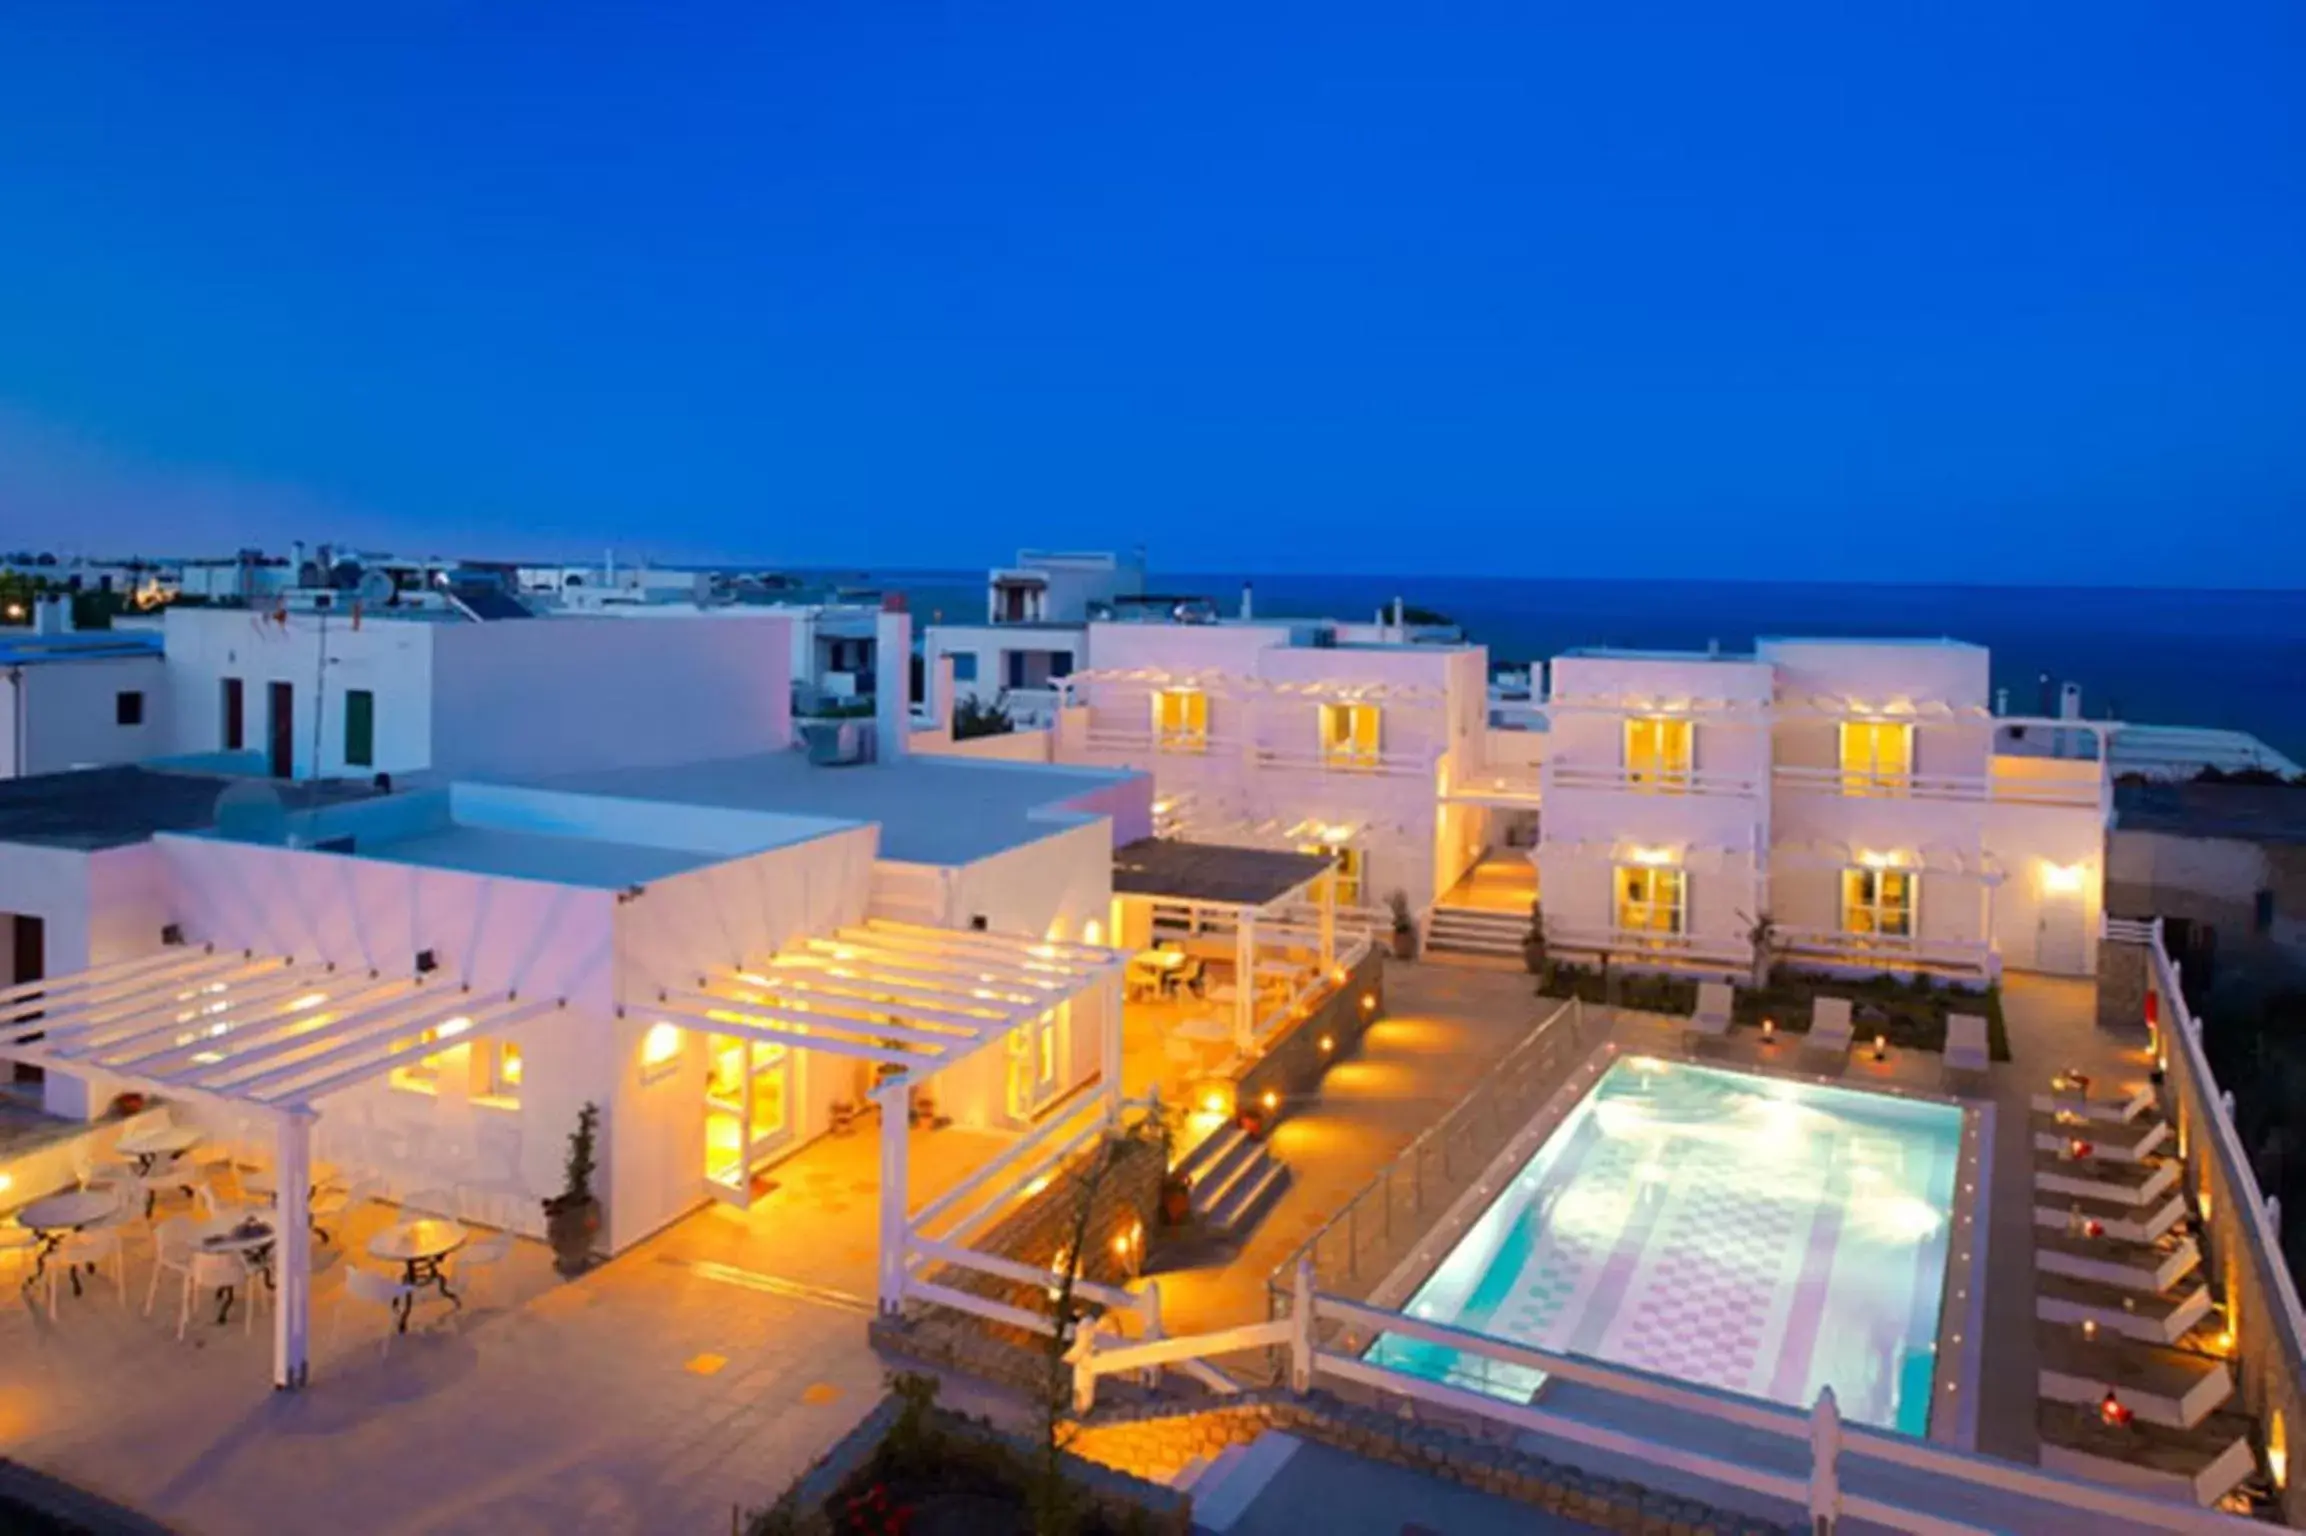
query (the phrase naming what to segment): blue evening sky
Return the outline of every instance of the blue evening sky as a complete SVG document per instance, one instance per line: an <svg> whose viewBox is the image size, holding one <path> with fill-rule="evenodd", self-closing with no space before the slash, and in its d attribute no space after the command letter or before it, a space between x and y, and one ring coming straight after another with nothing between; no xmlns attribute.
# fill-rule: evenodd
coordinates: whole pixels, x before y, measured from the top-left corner
<svg viewBox="0 0 2306 1536"><path fill-rule="evenodd" d="M474 555L621 551L790 563L983 567L1021 544L1149 545L1159 569L2306 585L2306 10L2293 1L1910 4L1035 4L90 4L0 11L0 544L173 551L333 536Z"/></svg>

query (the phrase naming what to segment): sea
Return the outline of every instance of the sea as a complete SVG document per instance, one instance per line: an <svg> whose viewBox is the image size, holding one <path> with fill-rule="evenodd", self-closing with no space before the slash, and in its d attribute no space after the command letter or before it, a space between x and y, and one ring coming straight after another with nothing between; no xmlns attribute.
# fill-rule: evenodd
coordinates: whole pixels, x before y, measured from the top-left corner
<svg viewBox="0 0 2306 1536"><path fill-rule="evenodd" d="M2053 712L2060 684L2079 683L2085 715L2141 723L2234 729L2252 733L2295 760L2306 761L2306 590L2002 586L1156 572L1147 578L1149 591L1208 597L1223 613L1235 612L1246 583L1260 617L1372 618L1395 598L1449 616L1498 663L1538 661L1579 646L1745 650L1760 636L1949 637L1989 648L1995 687L2007 689L2011 713ZM983 622L987 594L982 571L881 570L798 574L841 586L902 592L917 622Z"/></svg>

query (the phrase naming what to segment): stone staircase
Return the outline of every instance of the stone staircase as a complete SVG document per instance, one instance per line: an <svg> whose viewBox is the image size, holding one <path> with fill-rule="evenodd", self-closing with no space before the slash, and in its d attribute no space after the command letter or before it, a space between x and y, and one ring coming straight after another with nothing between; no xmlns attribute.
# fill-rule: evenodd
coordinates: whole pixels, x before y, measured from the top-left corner
<svg viewBox="0 0 2306 1536"><path fill-rule="evenodd" d="M1194 1458L1172 1481L1172 1486L1193 1496L1193 1531L1221 1535L1238 1522L1302 1443L1296 1437L1270 1429L1249 1443L1231 1445L1212 1458Z"/></svg>
<svg viewBox="0 0 2306 1536"><path fill-rule="evenodd" d="M1234 1237L1249 1230L1286 1187L1290 1176L1287 1166L1272 1156L1266 1141L1249 1136L1237 1123L1220 1129L1192 1152L1179 1169L1190 1185L1193 1211L1206 1231Z"/></svg>
<svg viewBox="0 0 2306 1536"><path fill-rule="evenodd" d="M1426 939L1426 953L1437 957L1461 953L1521 961L1529 925L1529 914L1506 910L1437 904L1432 910Z"/></svg>

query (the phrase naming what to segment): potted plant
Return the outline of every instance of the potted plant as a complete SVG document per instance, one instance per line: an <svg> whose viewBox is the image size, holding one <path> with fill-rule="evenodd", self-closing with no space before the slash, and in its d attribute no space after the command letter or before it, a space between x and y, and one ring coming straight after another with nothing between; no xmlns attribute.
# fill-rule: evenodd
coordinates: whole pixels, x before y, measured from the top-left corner
<svg viewBox="0 0 2306 1536"><path fill-rule="evenodd" d="M595 1148L599 1115L597 1105L587 1102L580 1111L575 1130L570 1134L563 1192L542 1202L557 1272L569 1278L584 1272L591 1264L593 1239L600 1225L600 1208L591 1183L596 1167Z"/></svg>
<svg viewBox="0 0 2306 1536"><path fill-rule="evenodd" d="M1405 894L1397 889L1386 898L1393 915L1393 943L1395 957L1406 962L1417 959L1417 930L1409 901Z"/></svg>
<svg viewBox="0 0 2306 1536"><path fill-rule="evenodd" d="M1191 1183L1183 1174L1173 1170L1164 1177L1160 1195L1160 1213L1163 1224L1173 1227L1185 1225L1191 1218Z"/></svg>

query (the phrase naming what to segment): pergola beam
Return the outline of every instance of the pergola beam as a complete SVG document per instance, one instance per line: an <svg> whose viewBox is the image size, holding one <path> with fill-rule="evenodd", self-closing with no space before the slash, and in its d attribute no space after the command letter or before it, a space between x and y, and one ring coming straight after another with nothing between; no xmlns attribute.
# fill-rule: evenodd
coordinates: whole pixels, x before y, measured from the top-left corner
<svg viewBox="0 0 2306 1536"><path fill-rule="evenodd" d="M155 1075L194 1065L204 1068L215 1064L193 1062L198 1053L212 1052L220 1041L230 1042L236 1049L235 1061L328 1029L340 1019L407 993L416 984L407 977L378 978L363 972L366 986L335 996L315 1008L278 1013L264 1021L235 1025L230 1034L154 1051L124 1064L121 1070Z"/></svg>
<svg viewBox="0 0 2306 1536"><path fill-rule="evenodd" d="M226 1038L248 1016L241 1011L281 1008L316 990L325 993L325 984L337 974L324 967L295 967L230 985L222 993L204 994L201 1000L177 1005L173 1017L162 1017L167 1008L140 1016L142 1021L115 1031L98 1027L78 1052L100 1065L117 1066L128 1060L115 1054L123 1051L150 1052L153 1038L178 1036L187 1031L217 1039ZM209 1035L220 1022L227 1027L221 1034ZM193 1010L193 1017L184 1017L185 1010Z"/></svg>
<svg viewBox="0 0 2306 1536"><path fill-rule="evenodd" d="M977 1037L974 1031L966 1034L919 1029L875 1016L852 1016L820 1011L814 1006L791 1009L776 1002L754 1003L687 989L674 989L664 994L666 1001L679 997L685 1006L702 1006L743 1016L754 1015L827 1026L844 1032L897 1040L939 1050L948 1045L974 1043Z"/></svg>
<svg viewBox="0 0 2306 1536"><path fill-rule="evenodd" d="M726 970L702 979L705 987L721 986L780 995L790 990L811 995L822 993L846 995L871 1000L891 998L908 1014L945 1016L969 1028L1013 1019L1013 1009L996 1006L992 999L954 998L944 991L871 974L852 973L834 978L824 971L795 967L778 974L755 970ZM1030 1000L1018 998L1020 1005Z"/></svg>
<svg viewBox="0 0 2306 1536"><path fill-rule="evenodd" d="M3 1028L39 1030L53 1034L61 1030L79 1028L110 1011L124 1007L133 1010L148 1008L164 994L174 997L187 988L196 988L243 971L255 974L291 963L283 957L256 957L237 951L205 954L192 964L151 975L134 982L122 981L87 990L65 1002L54 1004L40 998L21 1005Z"/></svg>
<svg viewBox="0 0 2306 1536"><path fill-rule="evenodd" d="M672 1007L661 1012L665 1020L705 1033L716 1033L907 1068L922 1067L934 1068L947 1064L935 1058L889 1050L822 1035L800 1033L761 1023L716 1019Z"/></svg>
<svg viewBox="0 0 2306 1536"><path fill-rule="evenodd" d="M911 937L1005 951L1014 954L1019 945L1035 958L1065 960L1087 970L1099 969L1116 962L1116 952L1109 948L1066 940L1036 939L1022 935L997 934L987 930L946 930L884 918L869 918L864 929L874 934Z"/></svg>
<svg viewBox="0 0 2306 1536"><path fill-rule="evenodd" d="M171 945L153 953L89 968L59 977L21 982L0 989L0 1011L24 1003L45 1007L53 1000L104 987L137 983L165 972L217 956L213 946Z"/></svg>
<svg viewBox="0 0 2306 1536"><path fill-rule="evenodd" d="M199 1080L215 1085L216 1090L268 1101L279 1086L356 1055L379 1037L405 1030L417 1032L486 1004L488 995L476 996L453 982L421 990L338 1022L317 1039L293 1038L219 1062Z"/></svg>
<svg viewBox="0 0 2306 1536"><path fill-rule="evenodd" d="M373 1078L411 1060L419 1059L470 1042L488 1038L544 1013L565 1006L561 999L537 998L524 1001L504 997L470 1011L471 1027L458 1032L452 1043L411 1041L387 1045L383 1053L315 1082L301 1082L273 1096L272 1103L309 1109L317 1101ZM366 1044L373 1048L374 1037Z"/></svg>

